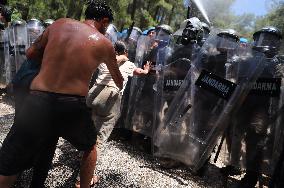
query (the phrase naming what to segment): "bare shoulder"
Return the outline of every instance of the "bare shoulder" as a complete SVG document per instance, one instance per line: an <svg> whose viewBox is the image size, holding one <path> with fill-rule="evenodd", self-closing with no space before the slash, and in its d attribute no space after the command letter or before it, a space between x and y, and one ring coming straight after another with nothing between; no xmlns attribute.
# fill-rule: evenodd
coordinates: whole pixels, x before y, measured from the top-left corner
<svg viewBox="0 0 284 188"><path fill-rule="evenodd" d="M92 34L88 36L88 40L92 40L93 42L93 44L96 48L96 50L100 49L101 50L106 51L104 50L108 51L113 49L113 46L111 42L102 34L98 32L94 33L92 33Z"/></svg>

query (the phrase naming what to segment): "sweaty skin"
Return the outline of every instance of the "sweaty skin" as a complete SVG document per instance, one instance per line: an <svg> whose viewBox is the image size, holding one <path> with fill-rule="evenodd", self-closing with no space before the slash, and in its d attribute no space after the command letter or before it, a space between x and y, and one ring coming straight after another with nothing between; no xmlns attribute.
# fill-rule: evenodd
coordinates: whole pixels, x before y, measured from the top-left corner
<svg viewBox="0 0 284 188"><path fill-rule="evenodd" d="M36 60L42 62L40 72L33 81L30 87L31 90L37 90L57 93L70 94L82 96L87 96L88 90L89 82L93 73L100 63L105 63L107 66L117 86L121 89L123 84L123 78L119 70L117 63L114 49L110 41L93 26L87 22L81 22L71 19L63 18L56 21L50 26L45 31L26 52L27 58Z"/></svg>

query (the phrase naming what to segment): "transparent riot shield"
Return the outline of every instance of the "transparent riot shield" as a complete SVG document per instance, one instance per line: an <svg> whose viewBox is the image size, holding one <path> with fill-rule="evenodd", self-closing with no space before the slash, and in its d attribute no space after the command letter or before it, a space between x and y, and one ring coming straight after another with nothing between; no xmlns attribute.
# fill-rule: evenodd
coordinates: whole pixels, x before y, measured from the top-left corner
<svg viewBox="0 0 284 188"><path fill-rule="evenodd" d="M180 86L183 82L191 66L191 61L194 56L198 50L198 46L194 43L186 45L176 44L174 45L170 45L170 47L160 50L158 56L158 65L162 65L160 69L157 72L157 81L155 87L154 86L155 94L154 120L153 133L151 134L155 135L156 130L158 126L165 122L165 118L168 110Z"/></svg>
<svg viewBox="0 0 284 188"><path fill-rule="evenodd" d="M0 88L4 88L6 84L6 80L5 67L5 56L4 49L5 41L4 43L5 37L4 39L5 31L6 30L1 30L0 33Z"/></svg>
<svg viewBox="0 0 284 188"><path fill-rule="evenodd" d="M283 102L284 65L281 58L276 57L271 59L266 58L266 65L256 82L251 87L251 91L238 111L233 115L228 129L230 134L228 135L227 144L229 152L229 164L250 171L261 173L268 175L272 175L273 169L275 168L275 164L281 153L283 140L283 115L284 109Z"/></svg>
<svg viewBox="0 0 284 188"><path fill-rule="evenodd" d="M152 67L150 71L147 75L141 76L133 76L130 89L130 94L127 113L126 120L126 125L129 129L147 136L152 137L152 127L154 119L153 113L155 93L153 86L155 85L157 77L156 72L156 67ZM150 62L156 64L151 57L155 56L156 57L160 49L158 43L159 41L152 40L147 36L143 36L144 40L138 42L140 46L137 46L136 66L141 67L141 69L146 62Z"/></svg>
<svg viewBox="0 0 284 188"><path fill-rule="evenodd" d="M140 35L141 37L142 32L139 28L135 27L134 26L128 38L125 39L128 45L128 57L131 62L137 61L135 60L136 54L136 50L138 46L137 43L139 39Z"/></svg>
<svg viewBox="0 0 284 188"><path fill-rule="evenodd" d="M9 45L8 52L9 50L9 56L6 67L8 71L6 75L11 75L7 77L9 81L9 79L13 79L14 76L19 69L21 65L26 59L25 52L27 48L28 43L27 36L27 30L26 23L23 21L14 21L8 29L9 35L8 33Z"/></svg>
<svg viewBox="0 0 284 188"><path fill-rule="evenodd" d="M229 117L242 101L243 98L247 95L249 82L254 82L263 69L264 65L263 61L264 57L262 53L252 51L248 51L245 57L239 57L238 43L234 42L219 37L213 33L207 40L193 61L185 79L171 103L163 123L161 123L156 132L154 138L155 147L157 148L154 154L157 156L170 158L181 161L189 166L194 171L198 171L208 159L219 138L222 134L227 126ZM232 79L241 74L244 79ZM231 78L227 78L226 74L230 74ZM221 43L226 44L222 48ZM228 80L234 80L234 83Z"/></svg>
<svg viewBox="0 0 284 188"><path fill-rule="evenodd" d="M42 34L45 28L42 22L36 19L32 19L27 22L27 28L28 42L28 46L31 46L34 41Z"/></svg>
<svg viewBox="0 0 284 188"><path fill-rule="evenodd" d="M128 122L132 119L128 116L128 111L134 107L130 105L136 101L135 97L140 91L139 89L141 84L142 78L140 78L134 75L133 77L129 77L129 78L122 97L121 108L121 115L119 121L119 127L126 128L132 130L132 127L130 122ZM137 42L136 56L135 59L134 64L138 67L142 67L144 62L145 56L149 50L151 42L151 39L147 36L142 35L144 36L140 36ZM129 108L129 104L130 106L132 108Z"/></svg>
<svg viewBox="0 0 284 188"><path fill-rule="evenodd" d="M118 39L118 36L117 29L113 24L110 24L107 29L106 32L105 36L112 42L113 45Z"/></svg>
<svg viewBox="0 0 284 188"><path fill-rule="evenodd" d="M8 85L12 80L12 72L11 67L12 69L11 62L10 48L9 35L9 28L6 28L4 31L4 40L3 38L4 42L4 59L5 63L4 67L5 71L4 69L5 79L5 85Z"/></svg>

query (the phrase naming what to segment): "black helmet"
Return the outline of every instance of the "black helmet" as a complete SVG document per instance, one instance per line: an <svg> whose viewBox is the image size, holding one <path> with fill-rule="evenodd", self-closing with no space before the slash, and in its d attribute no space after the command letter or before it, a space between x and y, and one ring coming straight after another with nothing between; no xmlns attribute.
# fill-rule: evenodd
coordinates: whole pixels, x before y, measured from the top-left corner
<svg viewBox="0 0 284 188"><path fill-rule="evenodd" d="M260 35L262 33L268 33L272 34L281 39L282 39L282 35L280 30L278 28L271 26L267 26L269 27L264 27L258 31L257 31L253 34L253 38L257 37L257 35Z"/></svg>
<svg viewBox="0 0 284 188"><path fill-rule="evenodd" d="M184 45L186 45L190 43L194 43L201 40L203 37L203 31L201 23L199 19L195 17L189 19L187 19L182 22L179 29L173 34L176 36L180 36L180 42Z"/></svg>
<svg viewBox="0 0 284 188"><path fill-rule="evenodd" d="M53 19L47 19L43 21L43 24L45 28L52 24L54 21Z"/></svg>
<svg viewBox="0 0 284 188"><path fill-rule="evenodd" d="M231 50L235 49L240 40L240 38L238 34L235 30L231 29L226 29L221 31L216 35L219 37L217 45L217 49L220 51L224 51Z"/></svg>
<svg viewBox="0 0 284 188"><path fill-rule="evenodd" d="M273 57L278 54L281 44L282 35L280 30L278 28L270 26L266 27L264 27L258 31L256 31L253 35L254 42L253 47L253 48L266 54L268 58L269 57Z"/></svg>
<svg viewBox="0 0 284 188"><path fill-rule="evenodd" d="M220 31L217 35L220 37L224 37L228 39L229 40L237 42L239 42L240 38L238 33L233 29L227 29Z"/></svg>

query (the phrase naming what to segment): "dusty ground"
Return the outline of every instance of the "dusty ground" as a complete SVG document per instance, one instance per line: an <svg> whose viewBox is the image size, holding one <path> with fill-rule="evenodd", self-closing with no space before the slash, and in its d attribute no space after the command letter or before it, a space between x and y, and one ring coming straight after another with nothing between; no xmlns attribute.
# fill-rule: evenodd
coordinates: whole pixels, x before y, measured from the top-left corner
<svg viewBox="0 0 284 188"><path fill-rule="evenodd" d="M190 170L183 166L173 169L165 169L160 166L157 159L148 153L140 150L131 141L122 141L118 139L114 139L108 142L105 152L105 156L101 162L97 165L97 173L102 177L96 187L103 188L120 188L124 187L135 188L173 188L171 187L180 188L188 187L193 188L205 188L236 187L239 177L230 177L226 179L221 175L219 167L223 165L221 163L215 164L211 163L202 178L191 174ZM79 152L74 149L70 144L61 139L60 139L53 162L52 168L46 181L46 187L55 188L68 188L73 187L79 168ZM14 109L12 105L0 99L0 146L3 141L11 126L13 121ZM28 170L21 175L15 187L17 188L28 187L32 171L33 170Z"/></svg>

